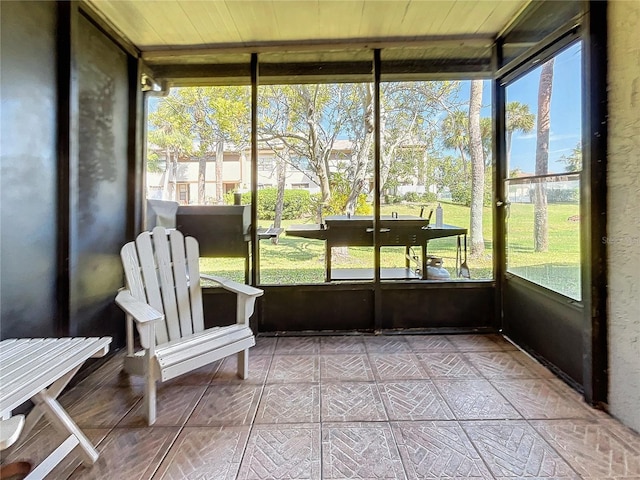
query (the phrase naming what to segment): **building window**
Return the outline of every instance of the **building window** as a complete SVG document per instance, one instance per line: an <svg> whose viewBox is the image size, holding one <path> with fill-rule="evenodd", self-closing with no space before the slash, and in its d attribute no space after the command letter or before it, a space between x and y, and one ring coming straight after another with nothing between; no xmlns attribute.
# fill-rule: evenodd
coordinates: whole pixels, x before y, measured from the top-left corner
<svg viewBox="0 0 640 480"><path fill-rule="evenodd" d="M177 185L178 189L178 202L181 204L185 205L189 204L189 185L184 183L181 183Z"/></svg>
<svg viewBox="0 0 640 480"><path fill-rule="evenodd" d="M272 157L259 157L258 159L258 163L257 167L259 171L272 171L274 168L274 158Z"/></svg>

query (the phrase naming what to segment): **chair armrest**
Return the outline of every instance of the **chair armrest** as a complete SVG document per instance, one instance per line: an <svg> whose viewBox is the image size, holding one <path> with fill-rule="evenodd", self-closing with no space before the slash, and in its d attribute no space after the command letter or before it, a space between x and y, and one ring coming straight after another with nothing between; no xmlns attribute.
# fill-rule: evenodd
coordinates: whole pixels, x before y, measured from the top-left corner
<svg viewBox="0 0 640 480"><path fill-rule="evenodd" d="M264 291L260 289L225 278L206 274L201 274L200 278L213 281L219 284L225 289L232 292L249 296L256 297L263 295Z"/></svg>
<svg viewBox="0 0 640 480"><path fill-rule="evenodd" d="M164 315L156 310L146 303L137 299L130 294L128 290L122 290L117 295L115 299L117 305L129 315L138 323L154 322L163 319Z"/></svg>

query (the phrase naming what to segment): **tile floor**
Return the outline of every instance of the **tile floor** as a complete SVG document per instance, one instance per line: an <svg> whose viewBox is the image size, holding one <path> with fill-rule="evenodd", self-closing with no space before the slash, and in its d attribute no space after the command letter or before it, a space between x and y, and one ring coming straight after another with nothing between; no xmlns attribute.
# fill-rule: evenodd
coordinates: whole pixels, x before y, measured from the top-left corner
<svg viewBox="0 0 640 480"><path fill-rule="evenodd" d="M261 337L251 351L250 378L244 381L235 378L235 356L160 386L158 396L158 419L154 427L146 427L141 415L141 382L120 373L121 353L62 396L61 402L102 454L93 468L85 468L73 453L49 477L57 479L414 479L640 479L640 437L607 415L585 405L580 396L536 362L497 335ZM35 438L8 452L3 461L30 460L36 463L52 449L58 435L44 422L33 434Z"/></svg>

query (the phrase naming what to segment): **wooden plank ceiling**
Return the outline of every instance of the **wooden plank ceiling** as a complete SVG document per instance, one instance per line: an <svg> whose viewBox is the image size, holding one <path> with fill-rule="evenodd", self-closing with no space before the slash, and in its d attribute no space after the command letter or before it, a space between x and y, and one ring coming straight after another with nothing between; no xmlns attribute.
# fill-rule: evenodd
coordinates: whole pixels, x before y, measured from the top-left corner
<svg viewBox="0 0 640 480"><path fill-rule="evenodd" d="M163 54L206 49L212 50L281 51L340 44L359 44L360 48L372 43L408 44L428 41L491 42L531 0L206 0L83 0L86 4L150 59L157 58L160 63Z"/></svg>

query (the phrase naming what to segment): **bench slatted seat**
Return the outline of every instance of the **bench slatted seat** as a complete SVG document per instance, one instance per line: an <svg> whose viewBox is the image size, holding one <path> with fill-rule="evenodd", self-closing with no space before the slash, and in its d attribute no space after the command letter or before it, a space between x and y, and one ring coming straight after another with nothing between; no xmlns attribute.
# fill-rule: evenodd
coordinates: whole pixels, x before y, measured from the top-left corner
<svg viewBox="0 0 640 480"><path fill-rule="evenodd" d="M249 319L254 310L256 298L263 294L262 290L221 277L199 274L199 248L197 240L192 237L184 237L180 231L155 227L153 232L142 232L134 242L130 242L121 249L121 256L126 276L126 288L117 294L116 303L125 311L127 318L127 355L124 361L124 369L128 374L143 376L145 380L145 413L149 426L156 421L156 382L169 380L233 354L238 354L238 376L244 379L248 374L248 349L255 345L255 337L249 325ZM221 327L205 328L202 302L201 279L210 280L236 295L236 324ZM134 325L137 331L142 349L135 348Z"/></svg>
<svg viewBox="0 0 640 480"><path fill-rule="evenodd" d="M87 359L107 355L112 338L108 337L69 338L58 338L8 339L0 342L0 414L2 431L0 449L9 448L19 437L27 438L29 433L44 415L54 428L68 437L43 461L26 478L42 478L54 468L69 452L78 447L83 462L87 465L92 465L98 459L98 452L56 399ZM12 416L12 411L30 399L35 405L25 419L20 415Z"/></svg>

